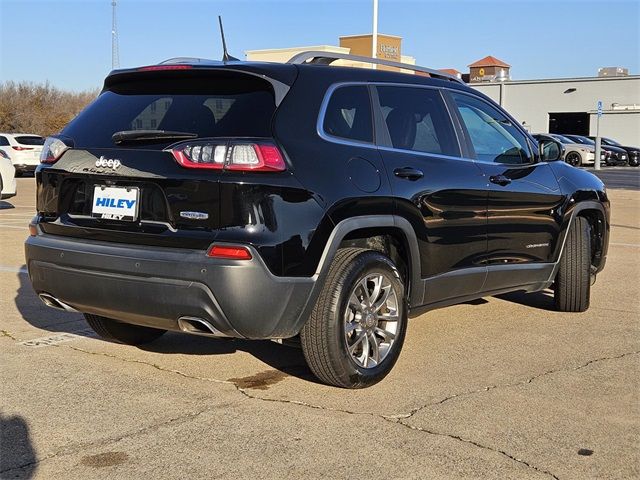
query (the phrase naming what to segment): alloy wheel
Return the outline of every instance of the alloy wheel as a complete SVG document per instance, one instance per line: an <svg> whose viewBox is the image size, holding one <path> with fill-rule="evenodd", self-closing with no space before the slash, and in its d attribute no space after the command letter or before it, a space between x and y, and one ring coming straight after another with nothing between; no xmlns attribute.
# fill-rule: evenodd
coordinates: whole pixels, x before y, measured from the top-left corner
<svg viewBox="0 0 640 480"><path fill-rule="evenodd" d="M369 273L357 282L350 293L348 303L344 315L344 334L348 352L351 358L359 367L367 369L374 368L383 362L390 352L399 331L401 318L399 308L400 292L396 292L390 279L384 273Z"/></svg>

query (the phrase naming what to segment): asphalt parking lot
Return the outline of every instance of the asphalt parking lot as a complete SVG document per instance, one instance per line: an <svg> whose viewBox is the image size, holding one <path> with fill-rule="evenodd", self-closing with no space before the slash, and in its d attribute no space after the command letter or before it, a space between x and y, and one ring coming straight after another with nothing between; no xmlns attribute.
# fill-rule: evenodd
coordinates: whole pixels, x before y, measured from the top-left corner
<svg viewBox="0 0 640 480"><path fill-rule="evenodd" d="M582 314L556 313L549 293L503 295L431 312L410 321L405 347L394 370L383 382L366 390L348 391L317 384L305 365L301 351L273 343L209 339L170 333L142 349L105 342L92 335L80 315L48 309L33 294L24 266L23 243L34 208L34 179L18 179L19 196L0 203L1 278L0 357L1 411L0 478L360 478L571 478L640 478L640 191L611 188L612 232L607 266L592 288L591 310Z"/></svg>

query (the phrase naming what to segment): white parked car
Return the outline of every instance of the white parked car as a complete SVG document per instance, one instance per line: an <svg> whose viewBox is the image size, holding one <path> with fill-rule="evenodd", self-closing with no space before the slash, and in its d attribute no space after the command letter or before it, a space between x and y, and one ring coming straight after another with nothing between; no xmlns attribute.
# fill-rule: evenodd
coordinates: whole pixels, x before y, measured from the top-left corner
<svg viewBox="0 0 640 480"><path fill-rule="evenodd" d="M0 199L10 198L16 195L15 169L8 155L4 151L0 150Z"/></svg>
<svg viewBox="0 0 640 480"><path fill-rule="evenodd" d="M11 160L16 170L16 176L29 172L33 172L39 164L40 155L44 142L44 138L37 135L16 133L12 134L0 133L0 150L7 154Z"/></svg>

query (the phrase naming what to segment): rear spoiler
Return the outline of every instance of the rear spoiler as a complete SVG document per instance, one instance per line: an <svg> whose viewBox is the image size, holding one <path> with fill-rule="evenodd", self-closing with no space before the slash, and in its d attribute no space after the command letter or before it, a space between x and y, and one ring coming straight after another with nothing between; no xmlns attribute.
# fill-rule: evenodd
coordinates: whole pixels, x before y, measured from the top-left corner
<svg viewBox="0 0 640 480"><path fill-rule="evenodd" d="M275 105L279 106L297 77L297 69L291 65L283 65L273 68L273 64L255 64L243 62L229 62L225 63L209 61L196 64L190 63L164 63L131 69L121 69L111 71L104 81L103 90L107 90L119 83L148 76L167 75L178 77L184 75L200 75L206 72L218 72L234 73L251 76L267 82L271 85L274 93Z"/></svg>

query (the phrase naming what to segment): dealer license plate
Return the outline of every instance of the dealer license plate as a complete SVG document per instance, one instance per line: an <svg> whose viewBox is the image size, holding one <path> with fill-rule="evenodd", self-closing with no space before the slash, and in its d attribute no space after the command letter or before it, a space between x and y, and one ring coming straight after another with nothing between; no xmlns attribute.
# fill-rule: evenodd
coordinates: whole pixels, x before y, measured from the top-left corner
<svg viewBox="0 0 640 480"><path fill-rule="evenodd" d="M95 186L94 191L92 209L92 216L97 218L127 221L135 221L138 215L139 189L136 187L121 187Z"/></svg>

